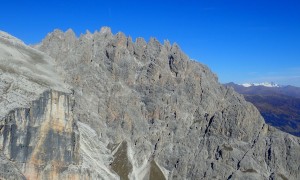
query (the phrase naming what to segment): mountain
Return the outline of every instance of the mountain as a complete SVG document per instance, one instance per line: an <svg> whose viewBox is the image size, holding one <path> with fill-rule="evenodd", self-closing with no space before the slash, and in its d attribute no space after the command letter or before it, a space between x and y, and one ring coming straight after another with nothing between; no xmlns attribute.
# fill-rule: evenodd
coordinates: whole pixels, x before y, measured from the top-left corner
<svg viewBox="0 0 300 180"><path fill-rule="evenodd" d="M238 85L233 83L230 83L225 85L227 85L232 87L238 92L244 95L245 99L255 105L261 113L265 119L267 123L281 130L300 137L300 88L292 86L269 87L261 86L254 86L246 87L242 85Z"/></svg>
<svg viewBox="0 0 300 180"><path fill-rule="evenodd" d="M281 86L277 84L272 82L271 83L267 82L263 82L265 83L248 83L240 84L245 87L257 86L272 87L279 87Z"/></svg>
<svg viewBox="0 0 300 180"><path fill-rule="evenodd" d="M0 81L1 93L1 108L0 135L1 162L0 175L3 179L156 179L300 179L300 139L267 125L257 109L231 88L221 85L216 76L205 65L191 60L182 52L177 44L172 45L167 41L162 44L152 37L148 43L140 37L134 41L122 33L112 34L109 28L102 28L100 32L86 33L77 38L72 30L65 32L58 30L48 34L42 42L32 48L20 43L16 47L13 40L0 37L1 51L1 77ZM6 70L7 66L17 67L16 71ZM18 62L28 62L28 66L20 66ZM11 53L15 60L7 60Z"/></svg>
<svg viewBox="0 0 300 180"><path fill-rule="evenodd" d="M243 85L236 84L232 82L231 83L223 84L225 85L233 87L236 91L242 94L257 95L275 95L273 94L289 96L295 98L300 98L300 88L298 87L287 85L289 86L283 86L277 85L273 87L263 86L262 85L256 86L250 86L246 87Z"/></svg>

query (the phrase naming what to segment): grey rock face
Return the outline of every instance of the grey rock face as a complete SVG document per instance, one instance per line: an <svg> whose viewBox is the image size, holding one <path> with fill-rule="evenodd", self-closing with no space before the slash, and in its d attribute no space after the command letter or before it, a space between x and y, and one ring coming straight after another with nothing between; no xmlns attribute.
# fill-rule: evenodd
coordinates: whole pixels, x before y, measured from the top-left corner
<svg viewBox="0 0 300 180"><path fill-rule="evenodd" d="M113 144L120 144L124 141L128 143L127 153L132 166L132 171L128 173L128 177L132 179L150 178L151 162L155 162L164 174L166 179L228 179L232 178L265 179L280 177L286 177L290 179L298 179L300 162L299 151L299 139L277 131L266 124L256 109L241 96L229 88L224 87L218 83L217 78L206 66L190 60L179 48L175 43L172 47L168 41L161 45L157 40L152 39L147 43L142 39L137 39L135 43L128 37L121 33L113 35L107 27L96 33L83 35L77 39L73 33L57 31L48 35L38 48L54 58L58 66L65 70L60 74L75 88L76 104L74 108L75 115L78 120L91 125L101 137L103 142Z"/></svg>
<svg viewBox="0 0 300 180"><path fill-rule="evenodd" d="M300 139L279 131L267 125L255 107L234 91L219 84L216 76L205 66L197 62L191 61L180 49L176 44L172 45L166 40L163 45L153 38L148 42L139 37L135 42L121 33L113 35L109 28L102 28L100 32L83 34L78 39L71 30L64 32L57 30L49 34L36 48L52 57L54 69L57 69L57 76L73 88L74 92L62 96L66 99L71 98L74 102L62 107L61 111L69 110L71 121L73 125L70 132L48 137L70 142L70 146L63 146L52 141L53 146L61 150L44 158L44 162L49 164L72 146L72 134L75 134L76 147L71 153L73 158L61 160L68 167L58 172L50 168L46 177L50 179L63 178L70 179L74 178L87 179L281 179L300 179ZM19 164L10 160L11 156L2 150L8 165ZM17 165L16 174L21 178L27 172ZM2 147L11 147L15 143L4 141ZM21 155L21 151L13 151L20 158L32 156ZM15 115L13 123L20 121L21 117ZM42 123L49 122L42 118L36 118ZM8 137L1 131L1 138ZM22 138L24 133L19 133L17 137ZM36 129L43 126L37 124ZM52 173L58 176L48 176ZM48 106L42 104L40 108ZM51 85L45 86L52 89ZM17 130L22 126L17 125Z"/></svg>
<svg viewBox="0 0 300 180"><path fill-rule="evenodd" d="M22 180L26 179L24 175L18 170L12 162L8 160L1 154L0 157L0 178L3 179L9 179Z"/></svg>

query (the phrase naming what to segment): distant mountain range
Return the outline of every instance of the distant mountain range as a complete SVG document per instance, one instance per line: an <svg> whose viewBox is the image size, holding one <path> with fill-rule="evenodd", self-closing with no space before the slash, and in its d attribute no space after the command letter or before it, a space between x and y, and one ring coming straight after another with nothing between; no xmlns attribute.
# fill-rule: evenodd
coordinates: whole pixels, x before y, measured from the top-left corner
<svg viewBox="0 0 300 180"><path fill-rule="evenodd" d="M281 130L300 137L300 88L292 86L281 86L277 84L273 83L248 83L239 85L234 83L229 83L224 85L233 87L238 93L243 94L246 100L254 104L258 109L261 113L267 123Z"/></svg>
<svg viewBox="0 0 300 180"><path fill-rule="evenodd" d="M271 82L272 83L266 82L262 83L248 83L240 84L245 87L258 86L273 87L281 87L281 86L275 83Z"/></svg>

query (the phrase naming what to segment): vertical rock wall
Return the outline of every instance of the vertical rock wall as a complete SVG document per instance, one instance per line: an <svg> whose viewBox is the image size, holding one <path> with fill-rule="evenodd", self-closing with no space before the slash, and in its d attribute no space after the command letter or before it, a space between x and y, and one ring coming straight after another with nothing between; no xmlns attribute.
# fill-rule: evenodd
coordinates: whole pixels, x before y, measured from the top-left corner
<svg viewBox="0 0 300 180"><path fill-rule="evenodd" d="M76 132L77 128L76 123L74 122L72 109L73 101L69 95L61 92L53 91L45 91L38 100L32 102L31 108L22 108L13 110L4 118L0 122L0 149L3 153L5 157L16 165L20 172L22 172L27 179L60 179L64 171L68 169L69 165L79 163L79 155L78 151L79 147L79 137Z"/></svg>

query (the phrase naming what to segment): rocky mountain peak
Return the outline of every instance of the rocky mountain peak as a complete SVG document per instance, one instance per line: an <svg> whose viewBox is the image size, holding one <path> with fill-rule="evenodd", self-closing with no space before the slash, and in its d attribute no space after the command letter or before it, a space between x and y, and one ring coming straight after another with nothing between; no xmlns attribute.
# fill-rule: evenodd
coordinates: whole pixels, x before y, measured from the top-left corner
<svg viewBox="0 0 300 180"><path fill-rule="evenodd" d="M127 44L133 44L137 47L143 47L145 48L147 46L153 48L159 48L163 46L169 50L170 50L172 46L172 52L178 52L179 54L183 54L179 46L175 43L171 46L169 41L167 40L164 41L164 44L162 44L155 38L154 37L150 38L149 42L145 42L144 38L138 38L133 42L132 38L129 35L128 37L122 32L118 32L117 34L113 35L110 28L108 27L102 27L99 33L96 31L93 33L87 30L86 34L82 34L78 39L72 29L68 29L66 32L56 29L51 33L48 34L41 44L46 45L50 43L51 42L53 43L58 42L70 44L70 43L74 43L74 40L80 41L83 38L87 38L94 41L99 41L102 39L114 39L115 43L114 46L118 46L119 45L123 46Z"/></svg>
<svg viewBox="0 0 300 180"><path fill-rule="evenodd" d="M56 173L58 178L115 179L268 179L280 178L298 179L300 175L298 170L300 162L300 139L281 132L266 124L257 109L231 88L224 87L218 81L217 76L210 71L205 65L191 60L182 52L177 44L172 45L166 40L162 46L156 39L151 38L148 43L142 38L138 38L133 43L131 38L119 33L113 35L108 28L102 28L100 32L88 33L77 38L66 38L66 33L58 31L49 34L36 48L52 57L60 77L73 88L73 92L67 95L61 93L59 101L56 94L44 109L60 106L60 112L69 112L68 117L61 113L58 120L46 118L40 118L40 122L65 124L72 123L72 128L63 129L63 140L69 144L67 153L74 155L60 163L65 164L63 168L56 165L51 166L51 158L44 162L38 173L45 177L49 177L49 172ZM54 147L61 150L56 154L61 156L65 150L58 142ZM7 126L13 126L23 116L15 116L15 120L9 124L2 122ZM56 142L53 138L62 136L55 134L43 138ZM49 111L40 111L41 115L32 117L52 117L43 115ZM3 144L7 147L14 146L6 140ZM30 150L25 159L33 156ZM5 153L7 159L11 158L10 153ZM56 167L57 171L45 167ZM43 153L43 149L38 146L39 152ZM41 144L46 141L37 139ZM71 98L73 103L67 103ZM30 108L35 109L36 105Z"/></svg>
<svg viewBox="0 0 300 180"><path fill-rule="evenodd" d="M110 27L102 27L100 31L100 33L107 34L112 34L111 29Z"/></svg>

